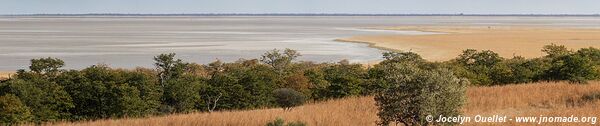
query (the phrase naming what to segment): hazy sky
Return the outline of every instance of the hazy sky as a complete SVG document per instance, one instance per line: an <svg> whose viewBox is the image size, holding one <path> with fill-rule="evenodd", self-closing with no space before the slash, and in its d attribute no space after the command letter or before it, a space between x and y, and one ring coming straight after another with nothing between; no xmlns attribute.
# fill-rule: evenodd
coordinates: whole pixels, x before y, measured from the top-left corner
<svg viewBox="0 0 600 126"><path fill-rule="evenodd" d="M444 14L466 13L467 14L596 14L600 13L600 0L0 0L0 14L27 14L50 13L370 13L393 14L429 14L433 13Z"/></svg>

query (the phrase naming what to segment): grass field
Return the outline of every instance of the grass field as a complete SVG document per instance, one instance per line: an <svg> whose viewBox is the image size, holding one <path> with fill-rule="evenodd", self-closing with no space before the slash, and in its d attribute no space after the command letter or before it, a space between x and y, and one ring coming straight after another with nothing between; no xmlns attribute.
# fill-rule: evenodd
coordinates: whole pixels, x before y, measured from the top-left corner
<svg viewBox="0 0 600 126"><path fill-rule="evenodd" d="M287 121L301 121L310 126L330 125L337 126L343 126L352 125L363 126L374 125L378 119L377 114L377 108L374 104L373 97L368 96L364 97L354 97L309 104L295 108L291 111L285 112L281 109L267 109L240 111L228 111L208 113L199 113L172 115L167 116L133 119L115 119L101 120L89 122L61 123L53 124L66 126L73 125L89 125L94 126L117 125L176 125L180 126L205 125L228 126L262 126L278 117L285 119ZM600 82L592 82L584 85L561 83L539 83L503 86L491 87L472 87L468 89L468 103L463 109L465 116L484 115L530 116L548 115L553 116L600 116L600 102L596 100L595 102L584 102L580 100L583 95L589 94L595 92L600 92ZM466 125L523 125L525 124L507 123L466 123ZM555 123L554 125L588 125L591 123Z"/></svg>
<svg viewBox="0 0 600 126"><path fill-rule="evenodd" d="M15 73L13 72L8 72L0 71L0 80L7 79L13 74Z"/></svg>

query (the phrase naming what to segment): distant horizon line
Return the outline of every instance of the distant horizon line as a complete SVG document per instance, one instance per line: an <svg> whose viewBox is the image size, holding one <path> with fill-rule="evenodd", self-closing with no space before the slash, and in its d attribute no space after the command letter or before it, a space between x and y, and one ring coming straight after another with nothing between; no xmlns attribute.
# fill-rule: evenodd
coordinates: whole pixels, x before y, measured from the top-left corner
<svg viewBox="0 0 600 126"><path fill-rule="evenodd" d="M421 14L417 13L411 14L391 14L375 13L371 14L353 13L67 13L64 14L60 13L38 13L34 14L0 14L0 16L600 16L600 14L470 14L462 13L444 14L442 13L438 14L434 13L430 14Z"/></svg>

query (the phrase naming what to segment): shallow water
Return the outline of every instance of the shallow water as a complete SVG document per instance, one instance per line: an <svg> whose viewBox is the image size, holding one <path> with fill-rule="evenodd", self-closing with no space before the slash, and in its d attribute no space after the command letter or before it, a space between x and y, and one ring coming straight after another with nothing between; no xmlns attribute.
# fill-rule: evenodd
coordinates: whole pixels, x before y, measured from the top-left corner
<svg viewBox="0 0 600 126"><path fill-rule="evenodd" d="M596 17L455 17L440 16L420 17L345 17L339 16L293 17L222 17L215 17L0 17L0 70L11 70L27 68L29 59L43 57L57 57L65 60L68 68L83 68L90 65L101 63L116 67L131 68L137 66L152 67L152 57L161 53L176 52L180 58L190 62L207 63L220 59L226 61L234 61L240 58L257 58L267 50L289 48L297 50L304 55L299 59L322 62L333 62L345 59L355 62L364 62L380 59L382 50L370 48L366 44L335 42L334 39L360 35L391 34L416 35L433 33L414 31L395 31L364 29L366 27L376 27L412 25L538 25L599 28L600 24L600 18Z"/></svg>

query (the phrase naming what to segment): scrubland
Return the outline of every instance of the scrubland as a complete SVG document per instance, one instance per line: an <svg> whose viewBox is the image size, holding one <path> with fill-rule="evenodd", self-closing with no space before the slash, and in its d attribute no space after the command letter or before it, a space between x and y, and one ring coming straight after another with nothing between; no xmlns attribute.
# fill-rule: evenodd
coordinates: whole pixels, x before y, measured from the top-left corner
<svg viewBox="0 0 600 126"><path fill-rule="evenodd" d="M66 122L51 124L64 126L79 125L103 126L108 125L179 125L183 126L202 125L228 126L233 125L258 126L264 125L268 122L272 121L276 118L281 118L287 121L301 121L311 126L316 125L358 125L362 126L371 125L375 125L378 119L377 114L377 108L372 96L365 96L361 97L351 97L321 102L314 102L295 108L290 111L285 111L279 108L270 108L253 110L224 111L208 113L207 112L199 113L180 114L156 117L128 119L109 119L85 122L80 122L72 123ZM582 100L582 97L596 92L600 92L600 82L593 81L588 84L571 84L564 82L547 82L513 85L485 87L472 87L468 88L467 93L468 100L466 105L463 109L464 116L487 115L507 115L509 118L515 116L538 116L542 115L547 116L596 116L600 115L599 106L600 108L600 100L588 101ZM524 125L529 123L516 123L512 122L504 123L474 123L472 122L465 125ZM587 125L590 123L549 123L548 125ZM529 125L536 125L532 123Z"/></svg>

